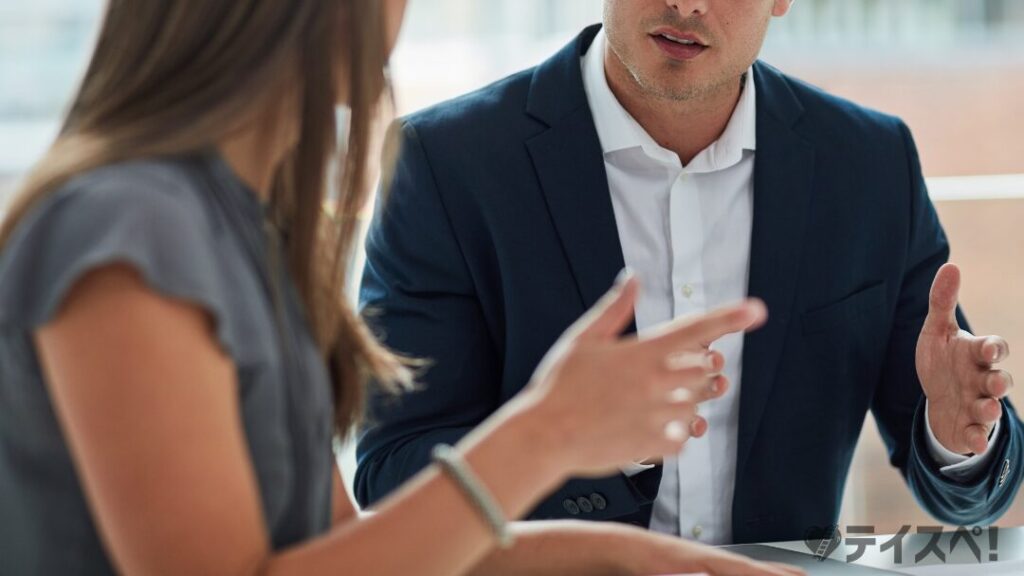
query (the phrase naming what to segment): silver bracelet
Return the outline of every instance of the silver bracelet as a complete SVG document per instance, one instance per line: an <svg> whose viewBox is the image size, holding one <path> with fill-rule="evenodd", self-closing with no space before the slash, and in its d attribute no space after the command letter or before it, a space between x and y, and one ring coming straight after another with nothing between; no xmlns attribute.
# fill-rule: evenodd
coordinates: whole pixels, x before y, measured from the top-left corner
<svg viewBox="0 0 1024 576"><path fill-rule="evenodd" d="M432 458L447 475L454 480L464 494L483 517L496 537L499 545L503 550L512 547L515 539L501 510L492 496L470 469L468 465L452 447L444 444L439 444L432 449Z"/></svg>

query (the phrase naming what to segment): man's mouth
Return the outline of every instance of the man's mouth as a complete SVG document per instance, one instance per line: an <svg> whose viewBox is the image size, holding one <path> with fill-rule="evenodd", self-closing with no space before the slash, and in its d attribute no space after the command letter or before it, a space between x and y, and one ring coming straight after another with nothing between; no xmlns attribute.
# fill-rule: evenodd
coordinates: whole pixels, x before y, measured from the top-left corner
<svg viewBox="0 0 1024 576"><path fill-rule="evenodd" d="M666 39L680 44L689 46L696 45L703 45L695 40L691 39L673 36L673 34L663 33L659 35Z"/></svg>
<svg viewBox="0 0 1024 576"><path fill-rule="evenodd" d="M651 34L651 37L661 50L668 56L673 59L680 60L692 60L704 52L709 47L695 36L688 34L680 34L662 30Z"/></svg>

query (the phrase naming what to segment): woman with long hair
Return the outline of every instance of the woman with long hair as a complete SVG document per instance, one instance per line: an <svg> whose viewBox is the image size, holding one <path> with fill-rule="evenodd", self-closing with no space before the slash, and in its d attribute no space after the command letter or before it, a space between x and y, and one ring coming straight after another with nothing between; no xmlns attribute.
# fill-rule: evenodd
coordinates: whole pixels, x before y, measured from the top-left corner
<svg viewBox="0 0 1024 576"><path fill-rule="evenodd" d="M676 452L689 435L704 433L695 405L723 391L721 355L704 352L699 343L762 323L763 304L752 302L670 325L643 341L618 336L631 319L637 284L628 275L552 349L527 388L456 447L439 447L436 462L371 513L359 514L340 480L331 442L360 419L366 380L397 394L411 385L415 363L392 354L374 340L342 295L359 213L368 197L371 133L386 86L385 66L405 9L405 0L110 0L91 62L56 142L25 181L0 230L0 573L6 574L431 575L474 573L631 574L689 571L778 576L794 572L629 527L560 522L507 526L571 474L607 474L638 455ZM335 105L352 111L338 191L326 211L328 173L336 146Z"/></svg>

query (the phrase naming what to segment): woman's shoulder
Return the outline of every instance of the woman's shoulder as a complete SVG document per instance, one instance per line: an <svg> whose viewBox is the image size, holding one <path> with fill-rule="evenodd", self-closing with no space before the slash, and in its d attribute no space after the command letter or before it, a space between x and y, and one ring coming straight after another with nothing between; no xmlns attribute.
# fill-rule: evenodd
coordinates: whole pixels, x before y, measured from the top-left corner
<svg viewBox="0 0 1024 576"><path fill-rule="evenodd" d="M220 314L227 298L216 213L211 195L204 188L201 160L184 158L142 160L108 165L79 174L37 202L19 222L0 252L0 323L13 323L28 328L42 325L53 317L71 286L87 272L109 264L126 264L136 269L151 288L163 294L200 303Z"/></svg>
<svg viewBox="0 0 1024 576"><path fill-rule="evenodd" d="M201 224L209 224L211 212L210 196L205 189L207 185L203 175L203 159L199 157L170 157L133 160L101 166L76 175L42 200L27 216L28 221L35 213L47 218L53 208L71 207L77 218L98 224L109 219L122 219L141 216L154 225L167 220L190 229Z"/></svg>

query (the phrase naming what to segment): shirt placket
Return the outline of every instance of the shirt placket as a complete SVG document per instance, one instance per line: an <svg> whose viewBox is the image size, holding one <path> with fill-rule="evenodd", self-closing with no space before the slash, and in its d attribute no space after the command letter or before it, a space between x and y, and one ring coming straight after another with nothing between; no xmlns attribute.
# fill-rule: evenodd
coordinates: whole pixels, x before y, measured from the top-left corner
<svg viewBox="0 0 1024 576"><path fill-rule="evenodd" d="M698 183L694 175L682 169L672 185L669 203L672 263L673 305L673 318L707 313L707 297L703 269L703 247L704 229ZM679 494L679 532L683 537L700 539L711 518L709 509L713 500L713 490L707 481L707 475L692 473L696 470L710 470L712 465L710 446L707 438L689 440L686 447L678 457L677 469Z"/></svg>

